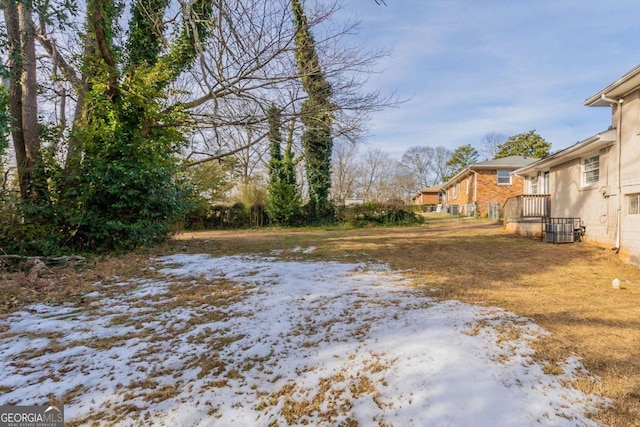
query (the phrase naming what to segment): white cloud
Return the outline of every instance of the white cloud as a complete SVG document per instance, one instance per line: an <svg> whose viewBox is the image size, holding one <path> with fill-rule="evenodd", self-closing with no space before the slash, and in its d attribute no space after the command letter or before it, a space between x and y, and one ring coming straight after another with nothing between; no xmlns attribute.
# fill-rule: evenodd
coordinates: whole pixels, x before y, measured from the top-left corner
<svg viewBox="0 0 640 427"><path fill-rule="evenodd" d="M358 10L362 20L363 37L372 45L392 47L393 53L380 64L381 74L372 77L371 84L389 91L397 89L399 96L412 99L396 108L372 115L371 144L393 154L401 153L414 144L443 145L452 148L469 143L476 144L486 132L497 131L508 135L535 129L559 150L602 130L611 124L608 109L592 109L582 106L582 101L637 65L640 54L636 16L640 8L640 1L622 3L609 0L521 2L454 0L400 2L391 0L383 8L368 0L353 0L346 3L348 10Z"/></svg>

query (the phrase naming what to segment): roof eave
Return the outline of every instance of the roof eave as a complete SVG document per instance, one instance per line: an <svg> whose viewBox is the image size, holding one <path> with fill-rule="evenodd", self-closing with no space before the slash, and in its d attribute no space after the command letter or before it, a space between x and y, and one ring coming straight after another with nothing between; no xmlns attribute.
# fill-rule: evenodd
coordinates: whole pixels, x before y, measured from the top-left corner
<svg viewBox="0 0 640 427"><path fill-rule="evenodd" d="M616 139L616 129L609 129L577 143L567 148L526 166L520 168L512 172L514 175L526 175L533 172L543 171L583 154L582 151L594 150L614 144Z"/></svg>
<svg viewBox="0 0 640 427"><path fill-rule="evenodd" d="M450 185L451 184L455 183L458 179L460 177L467 172L471 171L471 167L467 167L452 177L452 178L442 185L441 191L447 189Z"/></svg>
<svg viewBox="0 0 640 427"><path fill-rule="evenodd" d="M468 173L473 171L490 170L515 170L522 167L521 165L495 165L497 164L489 165L484 165L474 164L468 167L467 167L451 178L450 180L443 184L442 189L444 190L448 188L453 184L461 177Z"/></svg>
<svg viewBox="0 0 640 427"><path fill-rule="evenodd" d="M615 82L609 85L584 101L583 105L591 107L609 107L611 103L603 99L603 96L609 98L622 98L631 92L637 89L640 85L640 65L639 65L624 75Z"/></svg>
<svg viewBox="0 0 640 427"><path fill-rule="evenodd" d="M523 167L522 165L511 165L507 164L505 165L501 165L479 166L472 166L471 169L476 170L500 170L513 169L517 169Z"/></svg>

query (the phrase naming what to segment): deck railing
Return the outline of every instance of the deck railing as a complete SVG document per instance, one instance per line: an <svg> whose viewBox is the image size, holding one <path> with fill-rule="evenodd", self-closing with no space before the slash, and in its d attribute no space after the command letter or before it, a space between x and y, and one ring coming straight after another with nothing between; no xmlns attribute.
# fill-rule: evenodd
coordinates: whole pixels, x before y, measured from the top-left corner
<svg viewBox="0 0 640 427"><path fill-rule="evenodd" d="M525 194L523 195L513 196L508 198L504 205L504 221L516 220L542 218L550 216L550 194Z"/></svg>

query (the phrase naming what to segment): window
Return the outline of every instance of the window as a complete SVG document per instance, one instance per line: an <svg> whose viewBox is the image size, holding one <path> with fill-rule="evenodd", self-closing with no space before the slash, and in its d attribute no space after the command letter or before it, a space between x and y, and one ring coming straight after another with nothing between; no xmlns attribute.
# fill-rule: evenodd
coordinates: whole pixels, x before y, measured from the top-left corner
<svg viewBox="0 0 640 427"><path fill-rule="evenodd" d="M452 197L453 199L457 198L457 185L454 185L452 189Z"/></svg>
<svg viewBox="0 0 640 427"><path fill-rule="evenodd" d="M586 185L595 184L599 182L599 155L589 157L583 159L583 184Z"/></svg>
<svg viewBox="0 0 640 427"><path fill-rule="evenodd" d="M634 194L630 195L627 195L628 209L628 214L640 214L640 194Z"/></svg>
<svg viewBox="0 0 640 427"><path fill-rule="evenodd" d="M538 194L538 176L536 175L537 176L530 177L528 181L529 189L528 194Z"/></svg>
<svg viewBox="0 0 640 427"><path fill-rule="evenodd" d="M497 173L497 183L500 185L510 185L511 183L511 175L509 171L503 170L498 170Z"/></svg>
<svg viewBox="0 0 640 427"><path fill-rule="evenodd" d="M542 193L545 194L549 194L550 192L550 172L546 170L543 174L542 179Z"/></svg>

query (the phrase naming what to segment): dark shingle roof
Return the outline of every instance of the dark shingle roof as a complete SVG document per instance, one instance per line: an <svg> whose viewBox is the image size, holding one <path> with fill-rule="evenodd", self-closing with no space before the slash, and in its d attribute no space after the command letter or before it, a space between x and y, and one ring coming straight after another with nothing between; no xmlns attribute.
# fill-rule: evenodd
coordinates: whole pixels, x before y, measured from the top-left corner
<svg viewBox="0 0 640 427"><path fill-rule="evenodd" d="M460 176L472 170L510 170L512 171L523 167L538 161L539 159L530 157L516 156L510 156L502 158L472 164L458 173L443 185L444 188L448 188L450 184L455 183Z"/></svg>
<svg viewBox="0 0 640 427"><path fill-rule="evenodd" d="M540 159L531 157L515 156L516 155L506 157L473 164L470 168L485 168L504 167L508 167L519 168L530 164Z"/></svg>

